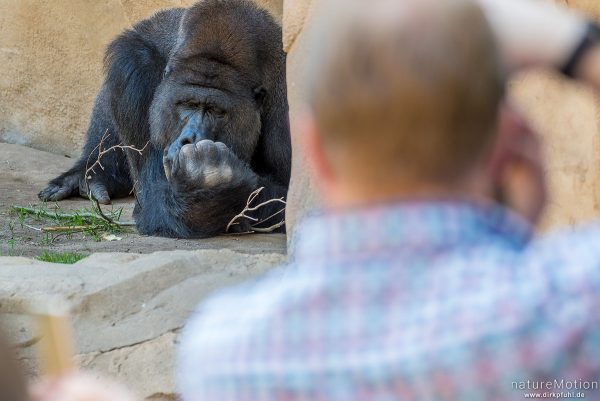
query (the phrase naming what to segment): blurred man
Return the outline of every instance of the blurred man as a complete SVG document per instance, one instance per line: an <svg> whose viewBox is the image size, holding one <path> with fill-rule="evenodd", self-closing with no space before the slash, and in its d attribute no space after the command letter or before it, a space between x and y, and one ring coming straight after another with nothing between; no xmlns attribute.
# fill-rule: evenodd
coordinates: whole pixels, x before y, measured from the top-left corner
<svg viewBox="0 0 600 401"><path fill-rule="evenodd" d="M600 399L600 248L600 226L531 241L533 223L538 217L545 199L541 160L535 137L513 110L502 106L506 72L534 64L557 65L570 74L579 69L598 39L579 19L549 10L543 23L510 30L510 19L487 19L474 1L381 0L372 2L346 1L316 36L307 112L302 132L326 210L304 221L294 235L294 253L282 279L278 274L221 293L204 304L186 329L181 349L181 388L185 401L218 400L493 400L522 399L527 392L554 393L582 390L590 399ZM499 2L485 1L486 12L505 12ZM520 212L520 216L494 202L499 197ZM541 19L525 6L523 19ZM501 39L499 50L493 35ZM518 3L512 11L520 16Z"/></svg>

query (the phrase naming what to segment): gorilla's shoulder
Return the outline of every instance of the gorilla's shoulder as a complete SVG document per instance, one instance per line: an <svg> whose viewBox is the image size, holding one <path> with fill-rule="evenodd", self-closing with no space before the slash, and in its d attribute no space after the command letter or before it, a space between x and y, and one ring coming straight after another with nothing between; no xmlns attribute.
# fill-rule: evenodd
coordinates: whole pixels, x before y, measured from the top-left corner
<svg viewBox="0 0 600 401"><path fill-rule="evenodd" d="M175 44L177 40L178 29L182 18L185 13L186 9L182 8L173 8L159 11L148 18L135 24L131 30L124 32L122 36L130 37L133 36L141 38L150 45L163 53L166 57Z"/></svg>
<svg viewBox="0 0 600 401"><path fill-rule="evenodd" d="M165 30L171 31L173 28L178 26L186 9L184 8L172 8L161 10L156 12L146 19L140 21L134 25L133 29L141 33L152 32L159 32Z"/></svg>

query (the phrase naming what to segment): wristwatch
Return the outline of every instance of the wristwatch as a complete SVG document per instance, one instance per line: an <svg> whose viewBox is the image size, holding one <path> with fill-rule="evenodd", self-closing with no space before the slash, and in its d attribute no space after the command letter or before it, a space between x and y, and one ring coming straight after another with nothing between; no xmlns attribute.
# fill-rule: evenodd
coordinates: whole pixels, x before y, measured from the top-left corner
<svg viewBox="0 0 600 401"><path fill-rule="evenodd" d="M571 78L575 78L575 74L580 62L591 48L600 43L600 26L593 22L589 22L584 36L581 41L572 54L568 61L561 70L564 75Z"/></svg>

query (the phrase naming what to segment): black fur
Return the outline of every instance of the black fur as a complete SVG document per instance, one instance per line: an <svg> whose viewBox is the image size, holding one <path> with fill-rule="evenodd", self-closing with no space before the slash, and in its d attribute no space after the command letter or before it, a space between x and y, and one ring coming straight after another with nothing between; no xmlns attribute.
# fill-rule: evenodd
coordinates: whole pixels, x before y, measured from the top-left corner
<svg viewBox="0 0 600 401"><path fill-rule="evenodd" d="M188 9L173 9L160 12L120 35L108 48L105 60L106 78L97 98L82 156L72 169L53 180L39 195L42 200L58 200L85 192L84 175L88 159L95 161L94 151L105 132L111 134L103 148L119 143L145 149L142 155L132 150L110 152L101 160L105 170L97 169L91 180L92 196L107 203L110 198L126 196L134 185L137 202L134 214L139 231L144 234L184 238L213 236L224 232L229 221L242 210L251 192L261 187L265 188L253 204L286 196L290 176L291 154L285 75L285 55L282 50L281 29L267 13L247 0L205 0ZM257 210L251 217L262 220L281 209L281 204L271 204ZM246 219L236 230L247 231L252 222ZM284 218L279 215L262 226L269 226Z"/></svg>

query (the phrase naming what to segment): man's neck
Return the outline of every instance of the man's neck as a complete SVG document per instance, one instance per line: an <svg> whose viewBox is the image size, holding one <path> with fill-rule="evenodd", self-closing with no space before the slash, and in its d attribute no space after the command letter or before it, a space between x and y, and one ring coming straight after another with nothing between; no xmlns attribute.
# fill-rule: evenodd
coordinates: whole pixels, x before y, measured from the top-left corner
<svg viewBox="0 0 600 401"><path fill-rule="evenodd" d="M443 185L431 183L409 183L391 182L385 185L378 181L375 185L363 185L341 186L338 190L330 192L324 201L327 207L333 209L342 209L362 207L377 204L410 201L460 200L482 202L489 202L491 197L488 187L475 179L457 181L451 185Z"/></svg>

